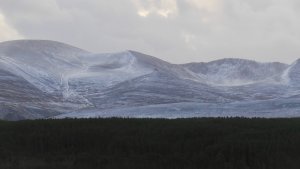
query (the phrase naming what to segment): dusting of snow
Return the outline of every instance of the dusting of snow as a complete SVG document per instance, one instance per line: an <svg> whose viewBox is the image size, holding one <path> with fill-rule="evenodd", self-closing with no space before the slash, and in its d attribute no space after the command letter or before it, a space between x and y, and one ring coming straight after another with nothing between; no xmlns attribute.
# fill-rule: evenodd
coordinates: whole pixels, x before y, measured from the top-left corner
<svg viewBox="0 0 300 169"><path fill-rule="evenodd" d="M154 57L133 51L127 51L115 53L94 54L65 44L51 41L40 41L23 40L0 43L0 85L5 86L4 90L0 89L4 97L0 97L0 119L9 111L20 113L25 112L27 118L55 117L59 118L72 117L161 117L165 118L239 116L254 117L293 117L300 116L300 92L299 88L300 78L300 71L299 60L291 65L287 65L279 63L262 63L240 59L224 59L206 63L194 63L182 65L172 64ZM26 96L22 93L19 83L24 84ZM5 97L20 97L20 100L11 101ZM16 83L10 89L8 83Z"/></svg>
<svg viewBox="0 0 300 169"><path fill-rule="evenodd" d="M281 77L283 84L288 85L290 84L290 77L289 77L291 69L295 64L296 63L293 64L288 68L284 71Z"/></svg>

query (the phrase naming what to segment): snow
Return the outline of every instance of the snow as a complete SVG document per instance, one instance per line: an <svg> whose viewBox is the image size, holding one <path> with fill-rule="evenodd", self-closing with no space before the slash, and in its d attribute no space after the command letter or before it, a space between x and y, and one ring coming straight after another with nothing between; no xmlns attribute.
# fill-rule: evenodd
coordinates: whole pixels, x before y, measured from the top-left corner
<svg viewBox="0 0 300 169"><path fill-rule="evenodd" d="M281 77L282 78L282 82L287 85L291 84L290 83L290 77L289 76L292 68L295 64L296 63L293 64L284 71Z"/></svg>
<svg viewBox="0 0 300 169"><path fill-rule="evenodd" d="M286 82L287 80L288 85L290 85L296 87L300 86L299 83L300 85L300 60L298 60L294 62L286 71L283 75L283 80L284 78Z"/></svg>
<svg viewBox="0 0 300 169"><path fill-rule="evenodd" d="M219 60L206 63L193 63L182 65L190 70L196 73L207 81L210 85L225 86L239 86L253 84L271 80L277 76L282 74L282 72L289 66L284 64L278 63L261 63L249 60L239 59L223 59Z"/></svg>
<svg viewBox="0 0 300 169"><path fill-rule="evenodd" d="M233 116L260 117L294 117L299 116L300 104L296 103L300 100L300 69L299 60L291 65L279 63L261 63L253 61L240 59L224 59L206 63L193 63L181 65L172 64L154 57L133 51L126 51L115 53L96 54L62 43L51 41L29 40L19 40L0 43L0 85L1 89L0 100L0 108L4 108L0 113L0 118L5 117L5 113L11 111L23 115L27 118L55 117L59 118L68 117L110 117L114 116L127 117L157 117L168 118ZM14 85L9 86L10 82Z"/></svg>

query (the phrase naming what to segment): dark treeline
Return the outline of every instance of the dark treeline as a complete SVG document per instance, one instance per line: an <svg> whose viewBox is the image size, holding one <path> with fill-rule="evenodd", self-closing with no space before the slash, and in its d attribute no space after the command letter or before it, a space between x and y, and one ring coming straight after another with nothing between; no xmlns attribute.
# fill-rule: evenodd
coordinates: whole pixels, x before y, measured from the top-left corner
<svg viewBox="0 0 300 169"><path fill-rule="evenodd" d="M113 118L111 119L89 119L41 120L12 122L0 121L0 169L97 169L215 169L300 169L300 119L272 119L212 118L167 120L163 119L123 119Z"/></svg>

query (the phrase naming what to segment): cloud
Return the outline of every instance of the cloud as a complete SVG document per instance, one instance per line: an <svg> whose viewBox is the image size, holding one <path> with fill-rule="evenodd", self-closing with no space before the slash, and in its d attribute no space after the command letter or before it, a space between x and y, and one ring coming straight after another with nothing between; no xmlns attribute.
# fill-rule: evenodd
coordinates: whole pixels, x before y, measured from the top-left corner
<svg viewBox="0 0 300 169"><path fill-rule="evenodd" d="M0 12L0 41L4 41L14 39L19 39L23 37L13 28L8 24L7 23L3 15Z"/></svg>
<svg viewBox="0 0 300 169"><path fill-rule="evenodd" d="M153 55L174 63L181 63L195 61L208 61L228 57L235 57L265 61L274 61L291 62L300 56L300 20L300 2L296 0L242 0L138 0L127 1L121 0L43 0L11 0L7 1L0 1L1 19L0 40L16 39L21 35L27 38L56 40L72 44L85 49L96 52L112 52L130 49L139 51Z"/></svg>
<svg viewBox="0 0 300 169"><path fill-rule="evenodd" d="M223 1L221 0L186 0L187 3L201 10L203 10L207 12L218 12L218 10L220 10L221 5Z"/></svg>
<svg viewBox="0 0 300 169"><path fill-rule="evenodd" d="M133 4L136 6L137 10L137 14L142 17L147 17L151 14L155 14L165 18L167 18L171 15L173 14L177 14L177 1L175 0L146 0L148 1L142 0L132 0Z"/></svg>

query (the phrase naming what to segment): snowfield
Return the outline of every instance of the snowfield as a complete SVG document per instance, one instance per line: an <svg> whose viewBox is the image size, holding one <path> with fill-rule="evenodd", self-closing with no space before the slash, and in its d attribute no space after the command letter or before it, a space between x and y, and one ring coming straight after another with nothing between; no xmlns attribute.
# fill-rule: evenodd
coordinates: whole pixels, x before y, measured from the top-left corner
<svg viewBox="0 0 300 169"><path fill-rule="evenodd" d="M116 53L95 54L63 43L43 40L19 40L0 43L0 119L14 120L44 118L60 118L123 117L179 118L196 117L223 117L232 116L255 117L300 117L300 59L289 65L277 62L263 63L241 59L225 59L204 63L172 64L154 57L133 51L127 51Z"/></svg>

